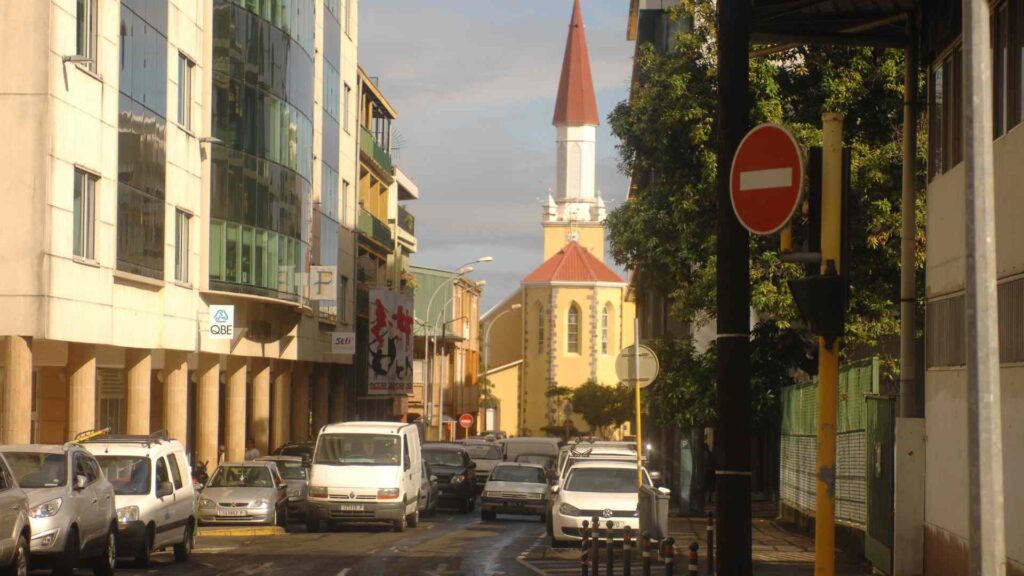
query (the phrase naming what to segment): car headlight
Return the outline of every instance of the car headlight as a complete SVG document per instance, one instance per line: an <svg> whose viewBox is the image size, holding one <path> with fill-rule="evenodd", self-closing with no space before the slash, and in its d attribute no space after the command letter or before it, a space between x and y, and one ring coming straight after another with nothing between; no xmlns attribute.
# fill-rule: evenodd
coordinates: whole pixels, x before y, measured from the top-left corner
<svg viewBox="0 0 1024 576"><path fill-rule="evenodd" d="M398 498L400 492L398 488L389 488L385 489L379 489L377 495L377 500L390 500Z"/></svg>
<svg viewBox="0 0 1024 576"><path fill-rule="evenodd" d="M328 498L328 490L326 486L310 486L308 490L309 496L313 498Z"/></svg>
<svg viewBox="0 0 1024 576"><path fill-rule="evenodd" d="M465 475L461 474L458 474L453 476L450 481L451 484L458 484L462 483L466 479Z"/></svg>
<svg viewBox="0 0 1024 576"><path fill-rule="evenodd" d="M560 513L567 516L580 516L580 510L574 506L568 503L564 503L560 505L559 510Z"/></svg>
<svg viewBox="0 0 1024 576"><path fill-rule="evenodd" d="M268 499L264 498L257 498L250 503L250 508L267 508L270 503Z"/></svg>
<svg viewBox="0 0 1024 576"><path fill-rule="evenodd" d="M543 494L541 493L532 493L527 495L527 499L538 500L543 499Z"/></svg>
<svg viewBox="0 0 1024 576"><path fill-rule="evenodd" d="M205 498L200 498L199 503L199 508L210 508L215 507L215 503L213 500L203 497Z"/></svg>
<svg viewBox="0 0 1024 576"><path fill-rule="evenodd" d="M130 522L135 522L139 520L139 506L127 506L117 509L117 518L119 523L124 524Z"/></svg>
<svg viewBox="0 0 1024 576"><path fill-rule="evenodd" d="M297 497L301 496L301 488L293 488L288 491L288 495L291 497Z"/></svg>
<svg viewBox="0 0 1024 576"><path fill-rule="evenodd" d="M497 498L499 494L500 493L494 492L489 492L485 491L483 495L486 498Z"/></svg>
<svg viewBox="0 0 1024 576"><path fill-rule="evenodd" d="M33 518L45 518L55 516L59 511L62 505L62 498L56 498L40 504L31 508L30 511L30 516Z"/></svg>

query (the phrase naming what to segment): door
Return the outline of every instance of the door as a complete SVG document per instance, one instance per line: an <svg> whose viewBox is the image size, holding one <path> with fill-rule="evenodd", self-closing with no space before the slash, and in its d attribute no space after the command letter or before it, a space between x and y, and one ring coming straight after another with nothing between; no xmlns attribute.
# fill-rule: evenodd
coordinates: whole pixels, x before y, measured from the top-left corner
<svg viewBox="0 0 1024 576"><path fill-rule="evenodd" d="M72 455L72 470L70 498L74 512L73 516L77 519L80 537L79 542L82 548L102 535L107 534L106 516L100 512L100 505L96 491L96 481L98 477L89 465L86 453L76 450ZM77 489L79 476L85 478L85 488Z"/></svg>
<svg viewBox="0 0 1024 576"><path fill-rule="evenodd" d="M175 498L172 479L169 467L165 458L161 456L154 459L155 471L153 493L160 503L154 514L154 519L156 526L156 532L154 536L154 547L164 546L174 536L168 528L171 523L171 518L174 508ZM159 496L160 486L169 485L173 488L169 494Z"/></svg>
<svg viewBox="0 0 1024 576"><path fill-rule="evenodd" d="M894 472L895 424L894 409L895 403L893 398L869 395L866 399L866 495L867 523L865 537L865 557L878 569L886 574L891 574L892 559L894 510Z"/></svg>
<svg viewBox="0 0 1024 576"><path fill-rule="evenodd" d="M167 461L174 490L173 497L173 503L165 520L168 524L165 531L170 542L175 544L183 541L185 528L192 513L193 507L193 488L189 477L187 462L183 452L172 452L167 455Z"/></svg>
<svg viewBox="0 0 1024 576"><path fill-rule="evenodd" d="M14 486L11 475L4 461L0 458L0 559L6 560L13 552L17 535L18 521L25 499L24 493Z"/></svg>

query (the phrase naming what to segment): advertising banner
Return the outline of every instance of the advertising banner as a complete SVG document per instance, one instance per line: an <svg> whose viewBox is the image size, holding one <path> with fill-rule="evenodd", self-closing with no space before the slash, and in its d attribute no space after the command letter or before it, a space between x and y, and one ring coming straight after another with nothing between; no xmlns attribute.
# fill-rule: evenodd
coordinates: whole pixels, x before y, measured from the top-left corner
<svg viewBox="0 0 1024 576"><path fill-rule="evenodd" d="M369 294L369 311L370 321L368 343L369 351L368 358L369 366L368 395L387 395L412 394L414 347L413 327L414 321L413 297L396 292L380 289L372 289Z"/></svg>

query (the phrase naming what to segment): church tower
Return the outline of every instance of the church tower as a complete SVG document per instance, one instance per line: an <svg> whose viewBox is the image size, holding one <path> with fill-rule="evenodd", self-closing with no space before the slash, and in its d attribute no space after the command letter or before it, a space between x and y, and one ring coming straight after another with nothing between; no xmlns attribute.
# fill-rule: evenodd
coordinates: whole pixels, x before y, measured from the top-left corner
<svg viewBox="0 0 1024 576"><path fill-rule="evenodd" d="M543 219L545 234L545 261L571 241L579 242L599 259L603 259L605 205L596 190L595 176L596 156L596 131L599 121L580 2L575 0L568 33L553 120L556 131L557 154L555 195L549 195Z"/></svg>

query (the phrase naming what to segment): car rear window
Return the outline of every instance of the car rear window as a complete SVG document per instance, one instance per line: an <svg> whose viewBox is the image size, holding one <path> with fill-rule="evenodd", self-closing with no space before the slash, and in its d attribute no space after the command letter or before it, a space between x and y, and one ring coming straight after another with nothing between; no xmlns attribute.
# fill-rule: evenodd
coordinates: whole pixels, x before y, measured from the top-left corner
<svg viewBox="0 0 1024 576"><path fill-rule="evenodd" d="M502 454L499 448L495 445L477 444L470 444L465 446L465 448L471 459L478 460L476 459L498 460L502 459Z"/></svg>
<svg viewBox="0 0 1024 576"><path fill-rule="evenodd" d="M544 471L533 467L513 466L498 466L492 473L490 480L508 482L516 482L546 484L547 480Z"/></svg>

